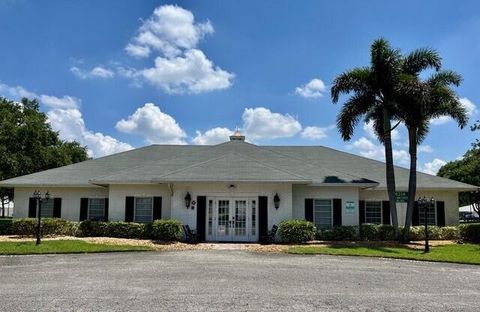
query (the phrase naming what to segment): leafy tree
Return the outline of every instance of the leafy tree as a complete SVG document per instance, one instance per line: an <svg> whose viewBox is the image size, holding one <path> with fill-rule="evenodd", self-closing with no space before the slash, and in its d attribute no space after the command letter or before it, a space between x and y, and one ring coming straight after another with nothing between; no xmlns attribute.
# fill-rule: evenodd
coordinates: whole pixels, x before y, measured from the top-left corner
<svg viewBox="0 0 480 312"><path fill-rule="evenodd" d="M393 49L385 39L376 39L371 46L371 57L370 66L357 68L347 71L335 78L331 89L332 103L337 103L341 94L352 94L343 107L337 118L337 127L344 140L351 140L354 130L361 118L367 122L373 121L378 139L382 142L385 148L386 168L386 178L394 236L398 238L398 219L395 198L395 180L393 160L393 153L391 135L392 128L391 123L394 114L396 90L399 82L402 69L402 57L398 49Z"/></svg>
<svg viewBox="0 0 480 312"><path fill-rule="evenodd" d="M475 142L472 143L472 148L470 149L464 154L462 159L449 162L440 168L437 174L439 176L448 178L470 184L480 186L480 139L477 138ZM463 191L459 196L460 205L471 205L469 194ZM472 131L480 131L480 121L477 121L471 128Z"/></svg>
<svg viewBox="0 0 480 312"><path fill-rule="evenodd" d="M428 133L431 119L443 116L448 116L457 121L460 128L462 128L466 125L468 118L465 110L451 86L458 86L461 81L461 77L457 73L450 71L440 71L434 74L426 81L422 81L419 77L421 70L426 68L429 63L434 65L438 70L440 67L440 58L436 51L423 49L415 52L406 57L406 61L398 94L396 115L405 125L408 131L409 143L410 165L407 208L405 223L405 237L409 237L409 230L411 225L415 198L416 194L417 173L417 146L424 140ZM425 59L425 62L415 62L424 64L424 66L418 66L412 70L409 70L408 61L413 58Z"/></svg>
<svg viewBox="0 0 480 312"><path fill-rule="evenodd" d="M52 130L45 114L39 111L39 105L37 100L22 99L20 103L16 102L0 97L0 180L3 180L15 177L70 164L88 159L86 147L80 146L78 142L68 142L60 140L57 132ZM13 199L13 191L6 189L0 189L0 194L3 212L4 205Z"/></svg>

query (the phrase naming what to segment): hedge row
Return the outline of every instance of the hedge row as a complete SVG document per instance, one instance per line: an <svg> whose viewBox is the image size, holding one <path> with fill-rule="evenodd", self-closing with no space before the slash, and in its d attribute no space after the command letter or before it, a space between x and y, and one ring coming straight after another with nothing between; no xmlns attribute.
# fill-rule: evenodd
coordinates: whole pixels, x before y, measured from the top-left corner
<svg viewBox="0 0 480 312"><path fill-rule="evenodd" d="M387 225L363 224L359 226L336 226L331 229L317 230L311 221L299 220L284 220L279 225L279 237L282 242L291 243L300 243L315 239L320 240L332 241L349 240L383 241L394 240L393 226ZM429 239L434 240L461 240L480 243L480 223L476 224L464 224L457 226L447 226L443 227L433 226L428 226ZM424 226L414 226L410 228L409 240L425 240ZM404 229L400 227L400 234L403 234Z"/></svg>
<svg viewBox="0 0 480 312"><path fill-rule="evenodd" d="M148 238L165 241L178 241L182 239L184 234L182 223L177 220L157 220L152 223L114 222L85 221L79 222L68 221L56 218L52 219L47 218L42 220L42 235L47 236L59 235L85 237L104 237L127 238ZM31 218L25 218L23 219L16 219L10 220L8 226L0 222L0 235L34 236L36 233L37 223L37 219Z"/></svg>

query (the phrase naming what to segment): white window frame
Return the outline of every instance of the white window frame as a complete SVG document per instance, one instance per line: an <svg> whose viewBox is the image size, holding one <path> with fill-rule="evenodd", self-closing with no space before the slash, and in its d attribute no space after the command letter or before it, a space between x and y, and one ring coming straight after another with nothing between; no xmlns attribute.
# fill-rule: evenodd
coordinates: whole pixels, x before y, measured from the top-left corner
<svg viewBox="0 0 480 312"><path fill-rule="evenodd" d="M91 220L90 216L91 200L102 200L103 202L103 216L101 217L104 221L108 221L103 219L105 219L106 200L105 198L88 198L87 211L87 220Z"/></svg>
<svg viewBox="0 0 480 312"><path fill-rule="evenodd" d="M137 196L139 197L134 197L134 211L133 221L139 223L144 223L153 222L153 214L154 198L150 196ZM150 217L151 217L149 221L137 221L136 218L137 211L136 213L137 203L137 199L148 199L146 198L151 199L151 213Z"/></svg>
<svg viewBox="0 0 480 312"><path fill-rule="evenodd" d="M374 224L383 224L383 201L379 200L365 200L365 206L364 213L365 223ZM380 222L378 223L368 222L367 219L367 203L369 202L375 202L380 203Z"/></svg>
<svg viewBox="0 0 480 312"><path fill-rule="evenodd" d="M333 199L321 198L314 198L313 201L313 222L315 226L316 226L318 230L323 229L328 229L328 230L333 228L333 222L334 224L333 215ZM330 227L328 228L321 228L317 227L316 219L315 202L316 200L321 201L329 201L330 203L330 221L331 219Z"/></svg>
<svg viewBox="0 0 480 312"><path fill-rule="evenodd" d="M436 200L433 206L434 220L434 224L428 223L429 227L431 225L438 225L437 207L437 203ZM419 223L419 225L424 225L425 221L424 219L422 222L421 218L423 218L424 214L421 210L420 204L418 204ZM428 220L428 217L427 218Z"/></svg>

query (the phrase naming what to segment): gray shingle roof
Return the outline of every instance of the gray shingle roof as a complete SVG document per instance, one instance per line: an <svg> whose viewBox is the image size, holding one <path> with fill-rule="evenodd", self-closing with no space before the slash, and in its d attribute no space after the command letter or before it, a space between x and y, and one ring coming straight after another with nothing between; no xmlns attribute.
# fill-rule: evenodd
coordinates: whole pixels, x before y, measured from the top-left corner
<svg viewBox="0 0 480 312"><path fill-rule="evenodd" d="M307 183L337 185L358 185L362 187L374 186L385 187L385 167L384 163L324 147L308 146L258 146L240 141L233 141L211 146L198 146L154 145L72 165L45 171L0 182L0 185L19 187L24 186L50 185L63 186L90 186L94 184L104 185L114 183L154 183L188 181L226 181ZM418 188L426 188L471 189L475 187L466 184L430 175L418 173ZM396 167L397 189L406 188L408 184L408 169Z"/></svg>

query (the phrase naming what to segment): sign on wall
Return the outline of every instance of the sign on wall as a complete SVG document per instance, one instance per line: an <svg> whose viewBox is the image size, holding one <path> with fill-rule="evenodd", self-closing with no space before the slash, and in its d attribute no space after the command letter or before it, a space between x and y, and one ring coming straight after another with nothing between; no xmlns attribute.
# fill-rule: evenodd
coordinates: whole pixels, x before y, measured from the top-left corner
<svg viewBox="0 0 480 312"><path fill-rule="evenodd" d="M398 203L407 203L408 199L408 192L395 192L395 201Z"/></svg>
<svg viewBox="0 0 480 312"><path fill-rule="evenodd" d="M353 201L346 201L345 204L345 213L348 214L353 214L355 210L355 202Z"/></svg>

